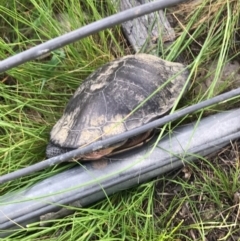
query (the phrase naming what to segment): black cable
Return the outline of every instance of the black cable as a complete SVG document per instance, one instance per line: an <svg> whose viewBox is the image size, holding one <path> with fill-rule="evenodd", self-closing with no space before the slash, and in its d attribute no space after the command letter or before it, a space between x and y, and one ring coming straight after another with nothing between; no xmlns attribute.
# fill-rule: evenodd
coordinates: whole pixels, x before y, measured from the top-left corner
<svg viewBox="0 0 240 241"><path fill-rule="evenodd" d="M16 171L2 176L0 178L0 183L4 183L10 181L37 171L42 170L48 167L70 160L77 157L100 149L114 144L145 132L151 129L153 129L163 125L169 122L171 122L179 118L187 115L196 111L210 106L240 95L240 88L230 91L210 99L201 102L197 104L193 105L181 110L169 115L163 117L159 119L142 126L126 132L100 141L95 142L85 147L71 151L61 155L42 161L33 165Z"/></svg>
<svg viewBox="0 0 240 241"><path fill-rule="evenodd" d="M8 58L0 62L0 73L10 69L26 62L35 59L40 56L74 42L92 34L124 22L161 9L183 2L187 0L160 0L151 2L126 10L118 13L95 22L63 35L55 38L37 46L15 55Z"/></svg>

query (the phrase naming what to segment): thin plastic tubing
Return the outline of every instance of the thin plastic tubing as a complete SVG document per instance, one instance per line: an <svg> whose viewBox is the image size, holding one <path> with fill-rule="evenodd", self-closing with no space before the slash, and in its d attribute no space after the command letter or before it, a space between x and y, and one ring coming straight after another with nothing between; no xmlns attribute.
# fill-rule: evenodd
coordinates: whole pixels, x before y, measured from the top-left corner
<svg viewBox="0 0 240 241"><path fill-rule="evenodd" d="M120 24L124 22L158 10L164 8L183 2L187 0L160 0L152 2L148 3L126 10L105 18L75 30L61 36L57 37L37 46L25 51L10 57L0 62L0 73L10 69L31 60L35 59L40 56L49 52L67 45L83 38L92 34L111 27Z"/></svg>
<svg viewBox="0 0 240 241"><path fill-rule="evenodd" d="M199 110L221 102L240 95L240 88L236 88L238 89L233 90L204 101L181 110L169 115L163 117L159 119L137 128L107 139L95 142L85 147L71 151L61 155L45 160L25 168L16 171L2 176L0 178L0 184L10 181L37 171L42 170L48 167L70 160L84 154L89 153L114 144L119 142L123 140L129 139L131 137L136 136L147 131L158 127L194 112Z"/></svg>

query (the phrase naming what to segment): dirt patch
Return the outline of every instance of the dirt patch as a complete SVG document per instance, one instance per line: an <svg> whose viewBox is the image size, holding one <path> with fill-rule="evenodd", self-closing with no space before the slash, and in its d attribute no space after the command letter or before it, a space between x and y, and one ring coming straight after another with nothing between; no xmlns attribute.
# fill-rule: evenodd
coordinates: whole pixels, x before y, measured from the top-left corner
<svg viewBox="0 0 240 241"><path fill-rule="evenodd" d="M222 239L223 240L235 241L239 240L240 234L240 171L240 146L238 141L225 148L214 157L209 157L208 160L200 160L194 164L187 165L179 171L169 174L156 183L155 199L154 204L154 212L158 228L162 228L169 225L169 228L179 227L180 232L183 236L188 237L192 240L204 240L209 241ZM166 219L162 218L170 209L173 215L166 215Z"/></svg>

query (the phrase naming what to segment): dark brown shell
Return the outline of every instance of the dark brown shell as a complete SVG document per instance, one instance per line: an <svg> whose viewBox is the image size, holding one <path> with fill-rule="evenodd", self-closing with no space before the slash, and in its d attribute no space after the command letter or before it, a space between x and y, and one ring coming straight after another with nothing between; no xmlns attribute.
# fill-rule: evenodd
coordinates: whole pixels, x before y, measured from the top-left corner
<svg viewBox="0 0 240 241"><path fill-rule="evenodd" d="M53 128L51 132L51 144L47 151L47 156L52 156L50 149L54 146L58 148L71 149L75 149L88 144L94 141L112 136L140 126L162 116L171 109L175 101L182 90L188 76L188 72L183 64L170 62L161 59L152 55L144 54L139 54L135 55L129 55L111 62L103 66L90 75L77 90L67 105L63 115ZM147 98L149 98L140 108L129 116L132 111ZM157 89L161 89L151 97L150 97Z"/></svg>

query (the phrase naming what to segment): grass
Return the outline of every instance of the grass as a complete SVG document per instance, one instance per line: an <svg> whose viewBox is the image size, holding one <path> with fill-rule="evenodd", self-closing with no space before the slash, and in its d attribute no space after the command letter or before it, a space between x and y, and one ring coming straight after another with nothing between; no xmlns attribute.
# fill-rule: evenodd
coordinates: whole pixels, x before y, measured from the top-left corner
<svg viewBox="0 0 240 241"><path fill-rule="evenodd" d="M190 164L181 169L157 178L150 182L116 194L88 208L77 208L74 214L55 221L51 227L39 227L36 223L5 240L174 240L236 240L240 237L239 216L239 175L239 150L237 143L233 143L213 157L199 157L197 164ZM29 62L0 75L1 100L0 111L0 155L1 159L0 168L1 175L35 163L45 158L45 151L51 128L61 115L68 100L85 77L98 67L115 58L130 53L119 27L115 27L84 39L36 60ZM234 60L239 62L240 38L239 22L240 12L239 0L210 0L196 3L192 2L170 9L175 25L175 31L179 37L169 51L164 52L164 59L175 60L181 52L185 62L191 65L191 85L186 98L181 102L181 106L193 104L240 85L239 81L231 74L221 78L225 63L231 64ZM0 58L3 59L50 39L111 14L115 11L109 1L83 1L49 0L15 1L11 0L0 3L0 29ZM72 164L59 167L55 167L3 185L0 190L1 195L26 187L66 169ZM224 104L212 107L189 116L187 121L199 119L203 116L223 110L239 107L239 98Z"/></svg>

